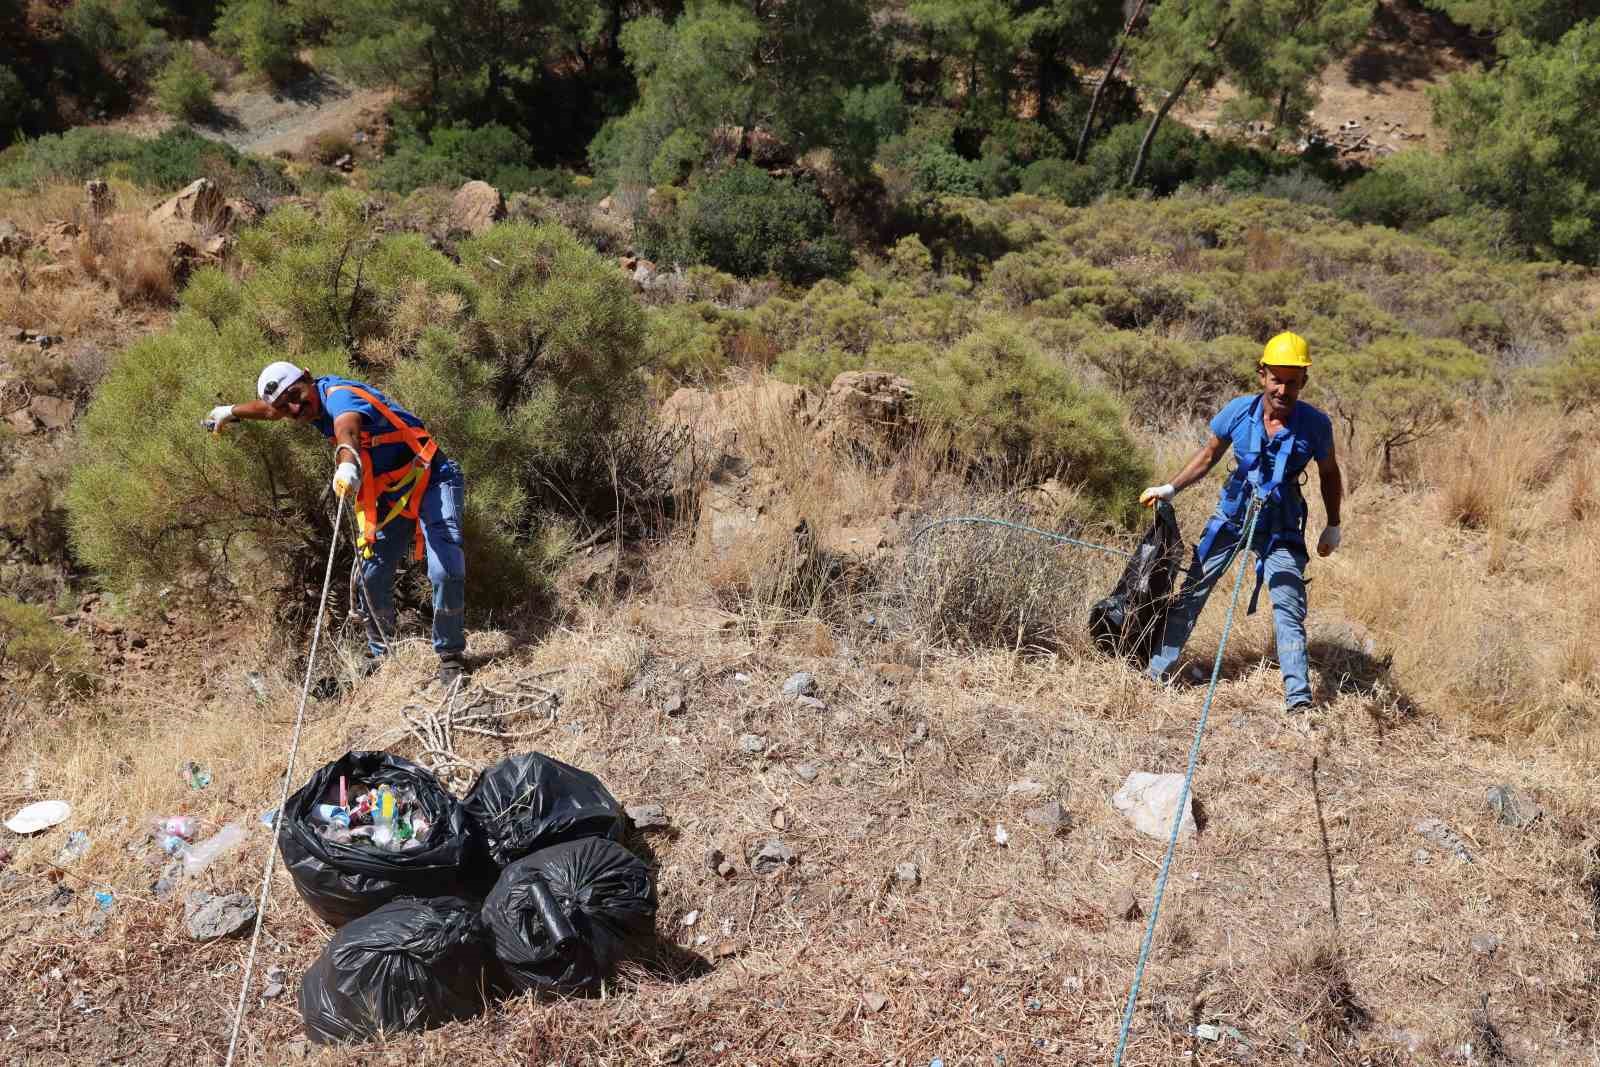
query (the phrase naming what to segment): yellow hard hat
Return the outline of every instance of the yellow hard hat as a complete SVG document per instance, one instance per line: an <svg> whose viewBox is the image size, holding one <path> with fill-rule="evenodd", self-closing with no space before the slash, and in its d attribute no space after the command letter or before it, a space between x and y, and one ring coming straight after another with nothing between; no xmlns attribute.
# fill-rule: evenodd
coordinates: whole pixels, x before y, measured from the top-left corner
<svg viewBox="0 0 1600 1067"><path fill-rule="evenodd" d="M1285 331L1275 336L1265 344L1260 363L1264 365L1298 367L1310 367L1309 344L1304 338L1292 332Z"/></svg>

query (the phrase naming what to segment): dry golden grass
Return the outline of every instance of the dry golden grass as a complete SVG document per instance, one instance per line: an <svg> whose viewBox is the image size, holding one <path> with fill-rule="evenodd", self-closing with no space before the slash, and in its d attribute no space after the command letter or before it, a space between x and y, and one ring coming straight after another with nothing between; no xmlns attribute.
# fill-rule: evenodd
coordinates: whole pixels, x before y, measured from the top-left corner
<svg viewBox="0 0 1600 1067"><path fill-rule="evenodd" d="M887 627L723 597L743 537L716 544L703 526L654 552L634 593L579 601L548 635L472 633L489 683L551 670L563 702L530 746L597 772L624 802L663 803L674 830L634 841L659 872L661 945L593 999L510 999L473 1021L360 1049L311 1051L303 1062L442 1064L828 1063L1108 1063L1143 926L1118 917L1112 895L1128 887L1148 910L1162 843L1137 836L1108 803L1127 772L1182 770L1204 687L1152 685L1122 664L1070 648L1057 655L942 650ZM1598 604L1575 597L1596 533L1563 510L1575 454L1516 482L1502 503L1513 551L1492 571L1487 532L1444 521L1445 482L1363 487L1349 503L1346 547L1312 566L1313 621L1363 626L1377 644L1364 677L1313 651L1323 728L1285 720L1266 613L1245 621L1227 654L1196 781L1203 830L1178 850L1126 1063L1433 1064L1495 1039L1516 1063L1593 1064L1600 1047L1593 671L1574 623ZM95 907L80 891L57 916L45 908L66 828L18 842L0 892L7 1055L24 1064L219 1062L246 945L190 943L179 902L153 900L143 816L181 812L251 825L249 847L206 872L206 888L254 892L268 838L254 818L274 794L299 685L283 651L248 633L193 647L157 668L114 674L94 709L9 720L0 805L62 795L96 845L64 880L99 879L118 894L102 933L87 932ZM746 522L805 515L821 540L882 517L905 529L942 482L925 461L887 468L819 453L812 437L757 409L728 446L752 464L720 485ZM384 669L339 700L312 704L297 780L352 746L390 737L401 755L415 752L396 717L433 657L411 638ZM293 987L328 937L279 872L258 966L283 965L292 994L250 1004L243 1062L302 1063ZM1483 790L1509 781L1546 812L1523 831L1498 825ZM801 858L778 876L754 876L747 858L769 838L782 838ZM1474 863L1445 854L1412 829L1424 817L1444 819L1465 841ZM796 669L816 674L825 709L783 700L779 686ZM1191 538L1214 498L1214 481L1177 501ZM1060 835L1029 821L1026 811L1053 797L1073 820ZM1442 471L1469 442L1442 438L1418 458L1422 472ZM1214 601L1190 650L1208 662L1223 609ZM191 757L213 769L215 784L195 793L174 768ZM497 760L506 744L479 738L457 747L475 763ZM1164 466L1196 443L1183 431L1160 443ZM715 848L737 867L725 880L705 864ZM1191 1035L1195 1023L1233 1029L1215 1043ZM258 702L243 674L263 672L268 696ZM1500 939L1487 956L1468 944L1480 932ZM918 865L918 885L894 880L901 863ZM746 732L766 738L759 755L736 744ZM1459 433L1512 434L1494 421ZM669 717L661 705L678 692L686 707Z"/></svg>

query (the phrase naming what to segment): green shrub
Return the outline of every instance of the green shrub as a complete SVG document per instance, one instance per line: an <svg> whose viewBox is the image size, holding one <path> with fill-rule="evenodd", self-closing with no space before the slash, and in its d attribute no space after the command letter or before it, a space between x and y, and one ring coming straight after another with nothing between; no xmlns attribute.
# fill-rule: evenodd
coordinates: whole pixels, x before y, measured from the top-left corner
<svg viewBox="0 0 1600 1067"><path fill-rule="evenodd" d="M1569 411L1600 406L1600 333L1588 333L1575 338L1561 358L1529 373L1526 378L1537 396Z"/></svg>
<svg viewBox="0 0 1600 1067"><path fill-rule="evenodd" d="M283 162L242 154L228 145L205 137L186 126L175 126L148 140L97 128L79 127L58 135L46 135L0 152L0 187L26 189L57 181L78 182L95 177L121 177L156 192L170 192L182 188L200 176L208 176L221 185L226 195L245 195L262 198L294 192L294 183L287 178Z"/></svg>
<svg viewBox="0 0 1600 1067"><path fill-rule="evenodd" d="M191 49L184 47L176 50L155 81L154 88L156 102L162 111L180 119L197 119L209 112L213 105L212 96L213 86L209 75L200 68Z"/></svg>
<svg viewBox="0 0 1600 1067"><path fill-rule="evenodd" d="M331 532L325 491L330 455L321 436L299 427L247 423L216 439L195 430L195 419L221 398L246 396L262 363L287 358L321 373L355 373L378 384L422 418L470 479L468 589L475 610L524 603L548 566L547 508L604 507L600 490L573 484L567 472L585 463L585 448L642 403L643 322L623 275L559 228L508 224L461 244L459 266L412 234L382 235L356 194L330 193L317 212L282 208L240 235L238 250L247 272L236 284L212 267L196 273L173 325L124 351L89 408L66 499L77 554L113 588L127 590L205 581L298 595L301 579L314 579Z"/></svg>
<svg viewBox="0 0 1600 1067"><path fill-rule="evenodd" d="M68 693L82 693L94 688L93 660L90 648L84 639L53 622L45 608L20 602L9 597L0 597L0 675L13 674L28 685Z"/></svg>
<svg viewBox="0 0 1600 1067"><path fill-rule="evenodd" d="M743 161L707 177L691 189L679 207L664 219L650 219L640 229L640 250L656 261L706 264L743 278L774 274L797 285L843 273L851 264L849 248L836 232L826 204L811 184L791 178L776 178Z"/></svg>
<svg viewBox="0 0 1600 1067"><path fill-rule="evenodd" d="M1061 159L1048 158L1036 161L1023 170L1020 179L1020 189L1024 194L1054 197L1074 206L1086 206L1101 191L1096 174L1088 166Z"/></svg>
<svg viewBox="0 0 1600 1067"><path fill-rule="evenodd" d="M1340 193L1338 211L1343 218L1398 228L1419 227L1465 207L1451 178L1448 162L1438 154L1419 149L1401 152L1381 160L1373 170L1350 184Z"/></svg>
<svg viewBox="0 0 1600 1067"><path fill-rule="evenodd" d="M1161 124L1152 145L1143 178L1145 185L1160 195L1171 194L1182 184L1195 179L1199 175L1204 138L1182 124L1168 121ZM1116 126L1090 148L1086 163L1095 176L1095 185L1101 189L1113 189L1125 186L1148 123L1142 119Z"/></svg>
<svg viewBox="0 0 1600 1067"><path fill-rule="evenodd" d="M240 60L248 71L281 82L293 75L300 66L296 52L300 33L300 18L294 6L273 0L227 0L218 16L213 38L229 54Z"/></svg>
<svg viewBox="0 0 1600 1067"><path fill-rule="evenodd" d="M456 187L469 180L484 180L505 194L537 192L552 196L568 195L575 190L570 176L565 172L534 166L535 150L510 128L493 123L478 127L459 126L437 128L425 138L419 135L401 137L395 151L376 168L372 182L376 188L402 193L428 186Z"/></svg>

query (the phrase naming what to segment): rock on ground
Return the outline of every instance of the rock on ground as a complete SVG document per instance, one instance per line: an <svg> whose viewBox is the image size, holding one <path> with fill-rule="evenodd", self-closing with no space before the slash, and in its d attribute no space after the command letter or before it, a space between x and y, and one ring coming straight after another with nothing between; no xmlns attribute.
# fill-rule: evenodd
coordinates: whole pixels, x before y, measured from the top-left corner
<svg viewBox="0 0 1600 1067"><path fill-rule="evenodd" d="M625 806L625 813L637 830L660 829L669 827L669 821L662 806L658 804L637 804Z"/></svg>
<svg viewBox="0 0 1600 1067"><path fill-rule="evenodd" d="M451 211L451 228L475 235L481 234L506 216L506 205L503 197L497 189L485 182L476 180L467 182L454 195Z"/></svg>
<svg viewBox="0 0 1600 1067"><path fill-rule="evenodd" d="M186 223L223 229L228 223L228 207L219 187L209 178L199 178L170 198L151 210L149 216L150 222L163 226L173 223Z"/></svg>
<svg viewBox="0 0 1600 1067"><path fill-rule="evenodd" d="M765 843L756 853L751 861L752 870L758 874L768 874L780 871L797 862L798 856L794 851L781 841L774 839Z"/></svg>
<svg viewBox="0 0 1600 1067"><path fill-rule="evenodd" d="M240 933L252 923L256 916L256 908L252 898L242 893L218 895L196 890L186 899L185 918L189 935L194 941L207 942Z"/></svg>
<svg viewBox="0 0 1600 1067"><path fill-rule="evenodd" d="M1113 805L1138 832L1165 841L1170 835L1184 779L1181 774L1154 774L1146 772L1131 772L1112 799ZM1185 798L1179 839L1192 837L1197 831L1193 816L1193 795Z"/></svg>

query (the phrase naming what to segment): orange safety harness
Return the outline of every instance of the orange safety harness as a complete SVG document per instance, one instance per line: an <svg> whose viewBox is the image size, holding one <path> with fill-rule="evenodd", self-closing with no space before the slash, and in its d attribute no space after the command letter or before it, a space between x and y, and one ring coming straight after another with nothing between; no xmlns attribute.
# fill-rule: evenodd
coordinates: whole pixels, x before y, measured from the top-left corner
<svg viewBox="0 0 1600 1067"><path fill-rule="evenodd" d="M341 384L329 387L328 394L343 390L351 392L368 403L395 428L391 431L375 435L363 431L359 438L362 479L357 499L356 513L362 555L370 558L378 531L401 515L412 520L415 528L414 560L424 558L424 538L421 524L418 520L421 504L429 482L431 464L438 447L425 428L412 427L396 416L393 411L369 391L358 386ZM403 441L414 453L412 463L378 475L374 473L370 448ZM382 495L400 493L382 520L378 518L378 500Z"/></svg>

